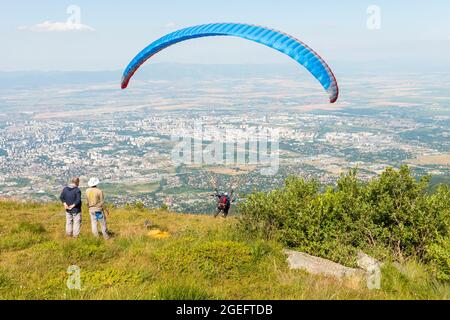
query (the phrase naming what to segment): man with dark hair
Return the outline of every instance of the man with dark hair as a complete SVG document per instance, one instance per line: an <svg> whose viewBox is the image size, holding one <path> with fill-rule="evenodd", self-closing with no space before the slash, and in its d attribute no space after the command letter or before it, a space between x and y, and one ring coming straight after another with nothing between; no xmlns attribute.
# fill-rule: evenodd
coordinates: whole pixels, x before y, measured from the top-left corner
<svg viewBox="0 0 450 320"><path fill-rule="evenodd" d="M63 204L66 211L66 235L69 237L73 236L75 238L79 237L81 227L82 217L82 209L81 192L79 188L80 178L73 178L68 186L64 188L60 196L60 199Z"/></svg>

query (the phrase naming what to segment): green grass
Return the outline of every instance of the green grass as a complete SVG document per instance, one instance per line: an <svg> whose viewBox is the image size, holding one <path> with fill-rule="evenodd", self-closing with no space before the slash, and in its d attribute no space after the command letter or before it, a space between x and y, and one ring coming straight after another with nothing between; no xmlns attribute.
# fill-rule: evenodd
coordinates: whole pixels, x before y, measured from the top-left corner
<svg viewBox="0 0 450 320"><path fill-rule="evenodd" d="M194 284L186 284L174 282L170 282L167 284L162 284L157 287L156 295L156 299L163 300L208 300L216 298L211 295L203 288L198 287Z"/></svg>
<svg viewBox="0 0 450 320"><path fill-rule="evenodd" d="M276 242L252 239L238 231L236 219L214 219L208 216L183 215L159 211L113 209L109 221L110 228L116 236L109 241L94 238L89 234L90 220L85 213L80 239L66 239L64 235L65 218L58 204L41 205L12 202L0 202L0 299L160 299L164 300L243 299L450 299L450 285L434 279L425 266L410 260L402 266L402 273L389 262L383 267L382 290L369 291L363 284L352 281L340 281L333 278L313 276L301 271L293 271L288 268L282 245ZM143 224L147 220L172 234L169 239L153 239L148 236L148 230ZM73 264L80 268L81 290L69 290L66 285L71 275L66 272Z"/></svg>

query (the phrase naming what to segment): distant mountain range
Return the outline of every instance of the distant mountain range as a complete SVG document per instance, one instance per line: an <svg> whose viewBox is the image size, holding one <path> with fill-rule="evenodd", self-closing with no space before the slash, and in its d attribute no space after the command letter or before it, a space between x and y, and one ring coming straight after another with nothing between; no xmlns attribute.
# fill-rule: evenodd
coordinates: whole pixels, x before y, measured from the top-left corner
<svg viewBox="0 0 450 320"><path fill-rule="evenodd" d="M297 65L284 64L276 65L205 65L183 64L150 64L141 68L135 76L135 80L170 80L191 79L202 80L213 79L219 77L229 77L233 78L248 77L266 77L270 76L297 77L302 75L301 67ZM0 88L25 88L56 85L73 84L90 84L110 82L117 82L119 87L122 74L121 70L113 71L29 71L7 72L0 72Z"/></svg>
<svg viewBox="0 0 450 320"><path fill-rule="evenodd" d="M215 65L203 64L148 63L138 71L133 79L140 80L181 80L186 79L205 80L221 78L266 77L289 77L296 78L309 76L305 70L293 61L292 63L278 64ZM110 82L117 82L119 86L122 75L122 70L112 70L110 71L12 71L8 72L0 71L0 89L24 88L28 89L54 85L87 84L92 84ZM397 64L393 69L391 64L383 64L378 61L373 63L368 62L364 63L342 62L332 64L332 68L338 78L343 75L368 74L416 73L421 72L418 68L410 68L409 64ZM448 67L432 66L427 66L423 71L425 73L450 71Z"/></svg>

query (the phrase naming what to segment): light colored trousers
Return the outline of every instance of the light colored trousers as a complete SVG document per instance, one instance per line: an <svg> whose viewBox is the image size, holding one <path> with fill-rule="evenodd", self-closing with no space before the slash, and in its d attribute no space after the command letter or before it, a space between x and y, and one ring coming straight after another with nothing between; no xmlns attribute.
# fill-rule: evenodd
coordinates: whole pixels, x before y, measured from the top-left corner
<svg viewBox="0 0 450 320"><path fill-rule="evenodd" d="M93 235L96 237L100 236L99 235L98 230L98 226L97 222L99 222L101 226L101 230L104 238L108 239L109 237L107 230L107 225L105 216L104 212L102 212L103 218L97 220L96 213L98 210L89 209L91 221L91 226Z"/></svg>
<svg viewBox="0 0 450 320"><path fill-rule="evenodd" d="M79 236L81 227L82 219L82 215L81 213L75 214L67 213L66 211L66 235L70 237L71 236L75 237L75 238Z"/></svg>

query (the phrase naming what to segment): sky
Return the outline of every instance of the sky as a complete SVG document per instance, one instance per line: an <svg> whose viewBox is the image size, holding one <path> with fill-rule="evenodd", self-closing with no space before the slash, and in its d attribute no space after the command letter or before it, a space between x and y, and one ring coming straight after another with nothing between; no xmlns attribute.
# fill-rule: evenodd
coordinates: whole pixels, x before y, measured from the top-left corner
<svg viewBox="0 0 450 320"><path fill-rule="evenodd" d="M313 1L285 0L250 0L246 1L182 0L146 1L134 0L122 1L50 0L30 1L18 0L12 1L0 0L0 71L55 71L86 71L123 69L138 52L153 41L166 34L184 27L213 22L238 22L263 25L286 32L302 40L320 54L332 65L350 63L380 67L404 65L412 71L420 69L450 70L450 0L411 1L397 0L344 0L340 1L322 0ZM242 39L221 37L192 40L174 46L155 56L152 63L263 64L286 63L289 58L271 49Z"/></svg>

